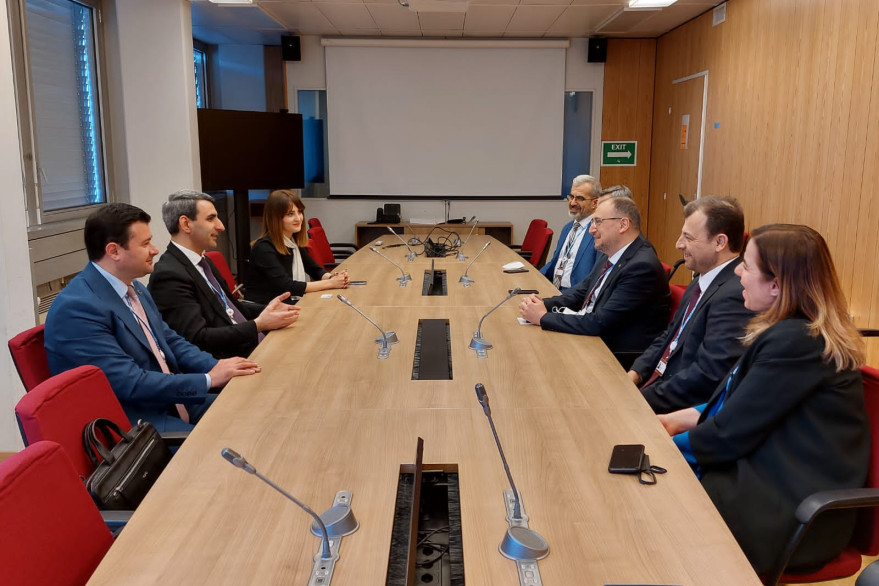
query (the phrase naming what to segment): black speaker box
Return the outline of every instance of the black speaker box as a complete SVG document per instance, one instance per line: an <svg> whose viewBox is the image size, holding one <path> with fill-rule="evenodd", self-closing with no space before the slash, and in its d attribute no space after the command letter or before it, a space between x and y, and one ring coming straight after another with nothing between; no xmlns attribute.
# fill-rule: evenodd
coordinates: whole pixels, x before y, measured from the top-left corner
<svg viewBox="0 0 879 586"><path fill-rule="evenodd" d="M281 37L282 59L285 61L292 61L297 62L301 61L301 57L300 36L285 36L287 35Z"/></svg>
<svg viewBox="0 0 879 586"><path fill-rule="evenodd" d="M607 56L607 38L588 38L587 62L592 63L602 63L606 62Z"/></svg>

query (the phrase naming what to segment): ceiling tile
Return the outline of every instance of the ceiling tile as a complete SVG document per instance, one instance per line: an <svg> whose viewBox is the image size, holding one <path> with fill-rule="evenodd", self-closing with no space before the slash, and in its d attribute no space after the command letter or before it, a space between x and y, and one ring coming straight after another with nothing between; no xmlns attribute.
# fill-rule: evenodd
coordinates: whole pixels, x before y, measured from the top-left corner
<svg viewBox="0 0 879 586"><path fill-rule="evenodd" d="M370 29L348 29L340 28L339 33L344 36L354 37L369 36L381 36L382 32L378 28Z"/></svg>
<svg viewBox="0 0 879 586"><path fill-rule="evenodd" d="M432 31L454 31L463 32L464 20L464 13L449 13L427 12L417 13L421 30L425 32Z"/></svg>
<svg viewBox="0 0 879 586"><path fill-rule="evenodd" d="M559 5L566 6L571 4L572 0L520 0L520 5Z"/></svg>
<svg viewBox="0 0 879 586"><path fill-rule="evenodd" d="M283 26L258 6L222 6L207 2L197 2L191 4L192 26L217 28L222 27L232 27L242 29L261 29L268 30L275 29L282 30Z"/></svg>
<svg viewBox="0 0 879 586"><path fill-rule="evenodd" d="M504 31L506 28L515 10L516 6L488 5L471 5L465 15L464 26L465 33L481 31Z"/></svg>
<svg viewBox="0 0 879 586"><path fill-rule="evenodd" d="M313 3L273 3L272 9L272 16L281 22L288 30L302 34L338 34L338 31Z"/></svg>
<svg viewBox="0 0 879 586"><path fill-rule="evenodd" d="M470 0L470 6L479 5L507 5L514 6L519 4L521 2L518 0Z"/></svg>
<svg viewBox="0 0 879 586"><path fill-rule="evenodd" d="M558 19L548 28L547 33L555 35L580 36L587 36L595 32L595 27L619 9L613 6L568 6Z"/></svg>
<svg viewBox="0 0 879 586"><path fill-rule="evenodd" d="M545 36L545 31L508 31L504 33L504 38L540 38Z"/></svg>
<svg viewBox="0 0 879 586"><path fill-rule="evenodd" d="M434 30L423 30L423 37L448 37L457 38L463 36L463 30L441 30L438 29Z"/></svg>
<svg viewBox="0 0 879 586"><path fill-rule="evenodd" d="M382 36L389 37L396 37L404 38L421 37L423 33L419 30L407 30L393 31L389 32L382 29Z"/></svg>
<svg viewBox="0 0 879 586"><path fill-rule="evenodd" d="M370 13L375 23L383 32L390 31L397 33L402 33L410 31L417 31L420 36L420 29L418 15L404 7L394 4L370 4L365 7Z"/></svg>
<svg viewBox="0 0 879 586"><path fill-rule="evenodd" d="M663 9L649 18L634 26L626 32L652 36L658 36L667 32L685 22L702 14L703 13L712 9L712 7L703 3L696 4L676 4Z"/></svg>
<svg viewBox="0 0 879 586"><path fill-rule="evenodd" d="M508 33L546 31L559 16L565 10L566 6L532 5L519 5L516 9L510 22L507 27L505 36L512 36Z"/></svg>
<svg viewBox="0 0 879 586"><path fill-rule="evenodd" d="M321 1L313 3L320 11L331 23L336 28L341 31L343 29L378 29L378 25L373 20L364 3L354 4L330 3Z"/></svg>

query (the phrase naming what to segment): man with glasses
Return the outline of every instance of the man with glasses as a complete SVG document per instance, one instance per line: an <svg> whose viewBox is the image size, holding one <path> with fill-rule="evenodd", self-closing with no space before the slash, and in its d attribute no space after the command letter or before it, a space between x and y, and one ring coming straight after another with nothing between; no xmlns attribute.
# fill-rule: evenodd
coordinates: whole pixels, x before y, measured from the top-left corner
<svg viewBox="0 0 879 586"><path fill-rule="evenodd" d="M633 200L623 197L608 199L599 204L593 216L590 230L595 242L595 248L602 253L587 278L560 296L543 299L531 294L520 305L520 315L531 323L539 325L546 330L585 335L599 336L627 369L634 358L642 353L667 326L670 310L670 298L666 275L653 247L640 232L640 214Z"/></svg>
<svg viewBox="0 0 879 586"><path fill-rule="evenodd" d="M596 207L597 198L601 188L599 181L590 175L579 175L573 179L571 191L567 198L569 216L573 219L562 228L554 255L539 271L559 289L563 292L583 280L593 268L598 254L594 247L594 241L589 231L591 219Z"/></svg>

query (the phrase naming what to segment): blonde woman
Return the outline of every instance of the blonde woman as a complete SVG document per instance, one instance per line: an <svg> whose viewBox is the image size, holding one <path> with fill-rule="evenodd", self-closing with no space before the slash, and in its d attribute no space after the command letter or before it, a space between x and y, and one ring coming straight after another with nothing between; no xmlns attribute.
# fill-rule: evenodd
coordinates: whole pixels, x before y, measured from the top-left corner
<svg viewBox="0 0 879 586"><path fill-rule="evenodd" d="M796 525L794 511L804 497L821 490L863 487L870 453L868 424L859 369L865 358L864 344L852 322L827 245L817 232L805 226L776 224L753 230L737 273L742 281L745 306L758 313L746 328L744 354L705 405L659 416L699 478L758 574L772 569ZM842 551L848 542L855 522L851 511L826 513L818 518L789 564L790 571L815 569Z"/></svg>
<svg viewBox="0 0 879 586"><path fill-rule="evenodd" d="M280 294L289 291L293 297L299 298L308 292L332 289L346 288L349 282L347 271L330 273L313 260L306 248L308 240L304 229L305 219L304 213L305 207L299 196L291 190L279 190L271 192L265 203L263 219L263 233L251 248L250 265L245 283L248 299L260 303L267 303Z"/></svg>

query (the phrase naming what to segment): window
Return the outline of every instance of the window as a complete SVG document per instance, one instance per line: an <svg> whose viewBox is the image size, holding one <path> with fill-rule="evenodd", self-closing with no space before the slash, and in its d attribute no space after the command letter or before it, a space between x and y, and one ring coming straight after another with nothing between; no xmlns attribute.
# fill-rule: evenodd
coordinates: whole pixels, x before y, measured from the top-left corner
<svg viewBox="0 0 879 586"><path fill-rule="evenodd" d="M591 172L592 119L593 115L593 91L566 91L565 95L562 184L561 189L561 195L565 196L569 193L573 178L582 174L596 174Z"/></svg>
<svg viewBox="0 0 879 586"><path fill-rule="evenodd" d="M327 138L327 103L325 90L298 90L297 95L298 109L303 118L303 146L305 186L302 192L303 197L325 197L329 195L329 180Z"/></svg>
<svg viewBox="0 0 879 586"><path fill-rule="evenodd" d="M194 47L193 51L194 57L194 62L196 105L197 108L209 108L207 86L207 52L202 46L203 44L194 40Z"/></svg>
<svg viewBox="0 0 879 586"><path fill-rule="evenodd" d="M99 18L99 0L10 0L11 25L14 41L15 77L18 102L29 227L87 215L89 207L109 200L107 131L101 82Z"/></svg>

